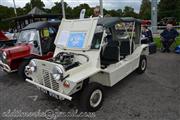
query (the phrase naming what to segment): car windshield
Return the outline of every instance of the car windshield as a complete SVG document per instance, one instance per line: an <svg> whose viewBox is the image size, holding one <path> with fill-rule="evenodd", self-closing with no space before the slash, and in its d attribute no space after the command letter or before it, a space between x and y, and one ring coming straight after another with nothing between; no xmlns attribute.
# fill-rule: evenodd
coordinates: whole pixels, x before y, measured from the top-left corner
<svg viewBox="0 0 180 120"><path fill-rule="evenodd" d="M91 49L99 49L100 47L101 42L103 34L103 27L101 26L97 26L95 30L95 32L91 45Z"/></svg>
<svg viewBox="0 0 180 120"><path fill-rule="evenodd" d="M25 30L20 32L18 39L17 43L18 42L19 43L27 43L31 42L35 40L38 40L38 33L36 29L31 29L29 30Z"/></svg>

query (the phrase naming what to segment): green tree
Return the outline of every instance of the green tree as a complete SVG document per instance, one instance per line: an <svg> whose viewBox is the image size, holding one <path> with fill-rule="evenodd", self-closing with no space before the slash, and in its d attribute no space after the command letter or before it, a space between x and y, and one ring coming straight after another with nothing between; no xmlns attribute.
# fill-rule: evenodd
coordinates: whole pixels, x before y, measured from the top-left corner
<svg viewBox="0 0 180 120"><path fill-rule="evenodd" d="M151 19L151 4L150 0L143 0L140 8L140 13L139 14L141 19Z"/></svg>
<svg viewBox="0 0 180 120"><path fill-rule="evenodd" d="M93 13L93 9L87 4L80 4L80 5L74 8L73 11L73 17L75 18L79 18L80 13L82 9L86 9L86 13L85 16L88 17L92 15Z"/></svg>
<svg viewBox="0 0 180 120"><path fill-rule="evenodd" d="M180 19L180 14L179 16L180 12L180 1L178 0L170 0L172 1L166 0L161 0L158 7L159 7L158 16L159 14L160 19L161 19L165 17L176 17L179 21Z"/></svg>
<svg viewBox="0 0 180 120"><path fill-rule="evenodd" d="M54 14L62 14L62 7L61 2L55 2L55 4L51 9L51 13ZM67 19L68 18L72 18L72 8L70 7L69 6L65 1L64 3L65 11Z"/></svg>
<svg viewBox="0 0 180 120"><path fill-rule="evenodd" d="M13 8L9 8L5 6L0 5L0 30L8 30L9 26L10 27L8 22L2 22L1 20L8 18L15 17L14 10Z"/></svg>
<svg viewBox="0 0 180 120"><path fill-rule="evenodd" d="M120 14L115 10L109 10L108 13L110 16L115 17L120 16Z"/></svg>
<svg viewBox="0 0 180 120"><path fill-rule="evenodd" d="M38 7L40 9L44 9L45 5L42 0L31 0L30 2L26 3L25 7L24 8L26 13L27 13L32 9L35 7Z"/></svg>
<svg viewBox="0 0 180 120"><path fill-rule="evenodd" d="M26 14L25 9L18 7L20 8L15 9L17 10L17 16L24 15Z"/></svg>
<svg viewBox="0 0 180 120"><path fill-rule="evenodd" d="M134 12L134 8L127 6L126 6L123 11L123 16L126 17L135 17L136 18L138 16L137 13Z"/></svg>
<svg viewBox="0 0 180 120"><path fill-rule="evenodd" d="M121 16L119 17L123 16L123 10L122 9L118 9L117 12L118 12L118 16Z"/></svg>

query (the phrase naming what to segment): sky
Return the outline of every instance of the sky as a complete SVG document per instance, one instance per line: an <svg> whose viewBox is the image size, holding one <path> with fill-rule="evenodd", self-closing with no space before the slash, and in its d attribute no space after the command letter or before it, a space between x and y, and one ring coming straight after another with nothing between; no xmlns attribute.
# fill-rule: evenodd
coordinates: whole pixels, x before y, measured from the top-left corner
<svg viewBox="0 0 180 120"><path fill-rule="evenodd" d="M104 4L103 2L104 8L109 9L117 9L121 8L122 9L126 6L128 6L133 7L136 12L139 12L140 7L142 0L103 0ZM99 5L99 0L63 0L66 2L72 7L78 6L79 4L86 3L90 5L92 7ZM51 8L54 4L54 2L58 2L62 0L42 0L44 3L46 8ZM13 7L13 0L0 0L0 5L9 6L9 7ZM19 7L24 7L27 2L30 2L30 0L15 0L16 6Z"/></svg>

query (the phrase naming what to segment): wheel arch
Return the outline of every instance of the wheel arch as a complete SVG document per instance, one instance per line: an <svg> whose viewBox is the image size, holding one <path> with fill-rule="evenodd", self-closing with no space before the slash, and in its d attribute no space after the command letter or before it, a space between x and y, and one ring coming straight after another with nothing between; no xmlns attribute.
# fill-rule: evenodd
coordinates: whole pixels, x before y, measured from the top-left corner
<svg viewBox="0 0 180 120"><path fill-rule="evenodd" d="M147 44L146 46L142 46L142 48L140 56L143 55L148 56L149 54L149 49L147 48L149 48Z"/></svg>

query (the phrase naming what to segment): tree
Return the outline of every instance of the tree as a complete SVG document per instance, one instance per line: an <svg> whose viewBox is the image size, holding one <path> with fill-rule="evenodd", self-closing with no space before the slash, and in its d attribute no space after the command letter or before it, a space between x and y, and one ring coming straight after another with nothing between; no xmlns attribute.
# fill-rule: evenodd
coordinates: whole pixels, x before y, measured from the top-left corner
<svg viewBox="0 0 180 120"><path fill-rule="evenodd" d="M150 0L143 0L140 8L140 13L139 14L141 19L151 19L151 4Z"/></svg>
<svg viewBox="0 0 180 120"><path fill-rule="evenodd" d="M51 9L51 13L54 14L62 14L62 7L61 2L55 2L55 7L54 5ZM72 8L68 6L68 5L65 1L64 3L65 11L67 19L68 18L72 18Z"/></svg>
<svg viewBox="0 0 180 120"><path fill-rule="evenodd" d="M5 6L0 5L0 30L9 30L7 29L11 26L9 26L9 22L2 22L1 20L8 18L15 17L14 9L13 8L9 8Z"/></svg>
<svg viewBox="0 0 180 120"><path fill-rule="evenodd" d="M161 19L165 17L174 17L178 19L179 21L180 19L180 14L179 16L180 10L180 1L178 0L170 0L172 1L166 0L161 0L158 7L159 7L158 16L159 14L160 19Z"/></svg>
<svg viewBox="0 0 180 120"><path fill-rule="evenodd" d="M93 14L93 10L89 5L84 3L85 4L81 4L73 9L73 14L72 14L74 18L79 18L80 13L82 9L86 9L86 12L85 17L88 17L92 15Z"/></svg>
<svg viewBox="0 0 180 120"><path fill-rule="evenodd" d="M44 9L45 5L42 0L31 0L30 2L26 3L25 7L24 8L26 13L27 13L32 9L35 7L38 7L40 9Z"/></svg>
<svg viewBox="0 0 180 120"><path fill-rule="evenodd" d="M118 9L117 11L119 16L121 16L119 17L123 16L123 12L122 9Z"/></svg>
<svg viewBox="0 0 180 120"><path fill-rule="evenodd" d="M109 10L108 13L110 16L115 17L120 16L120 14L115 10Z"/></svg>
<svg viewBox="0 0 180 120"><path fill-rule="evenodd" d="M123 11L123 16L126 17L135 17L136 18L138 16L137 13L134 12L134 8L127 6L126 6Z"/></svg>

